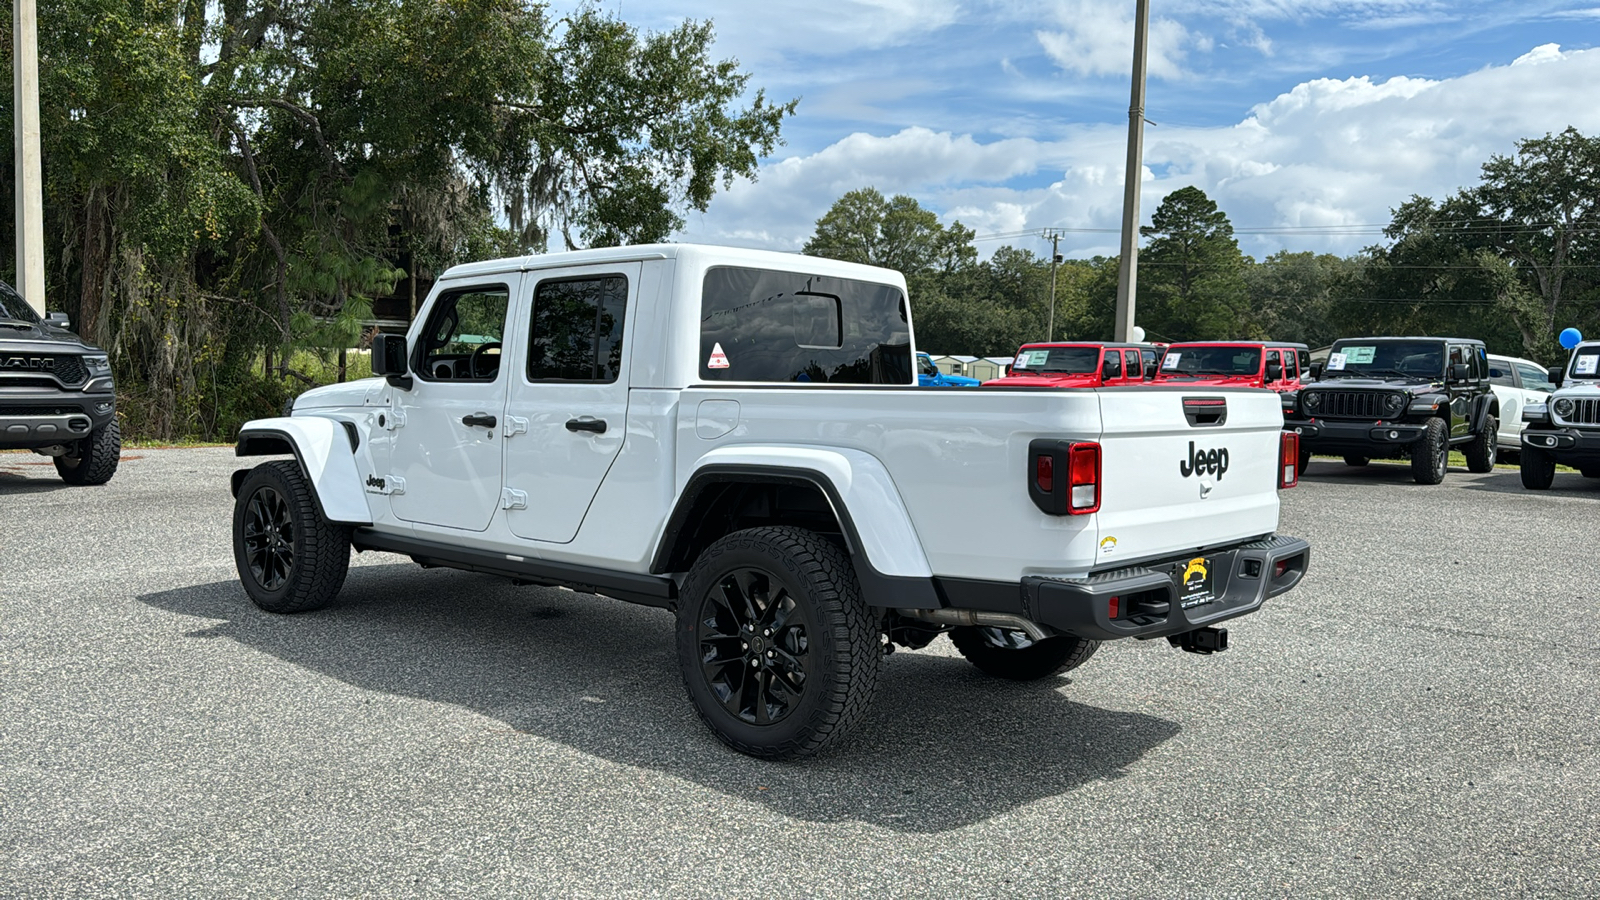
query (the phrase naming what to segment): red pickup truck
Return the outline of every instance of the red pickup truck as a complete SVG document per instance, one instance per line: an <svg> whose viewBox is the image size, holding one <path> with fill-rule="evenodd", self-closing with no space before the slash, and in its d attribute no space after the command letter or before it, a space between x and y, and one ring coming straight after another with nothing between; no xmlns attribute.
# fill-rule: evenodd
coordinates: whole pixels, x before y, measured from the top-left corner
<svg viewBox="0 0 1600 900"><path fill-rule="evenodd" d="M1139 384L1145 381L1146 373L1154 370L1158 355L1158 349L1146 345L1126 343L1086 342L1029 343L1020 347L1005 377L984 382L984 386L1005 386L1082 387L1087 388Z"/></svg>
<svg viewBox="0 0 1600 900"><path fill-rule="evenodd" d="M1283 394L1291 394L1299 390L1303 373L1309 364L1309 351L1305 344L1281 342L1251 342L1230 341L1174 343L1167 348L1153 383L1210 386L1260 387Z"/></svg>

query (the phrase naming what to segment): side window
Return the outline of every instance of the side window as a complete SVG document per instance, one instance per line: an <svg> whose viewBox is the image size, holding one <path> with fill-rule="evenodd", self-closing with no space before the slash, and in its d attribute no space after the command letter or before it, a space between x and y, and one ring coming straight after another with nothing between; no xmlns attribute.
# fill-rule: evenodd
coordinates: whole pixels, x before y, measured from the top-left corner
<svg viewBox="0 0 1600 900"><path fill-rule="evenodd" d="M1277 363L1281 369L1282 359L1279 351L1273 350L1269 350L1264 354L1263 375L1265 375L1267 367ZM1280 378L1283 376L1280 370Z"/></svg>
<svg viewBox="0 0 1600 900"><path fill-rule="evenodd" d="M1477 347L1473 349L1473 375L1476 380L1483 380L1487 375L1487 370L1486 349L1483 347Z"/></svg>
<svg viewBox="0 0 1600 900"><path fill-rule="evenodd" d="M1522 387L1528 390L1550 392L1555 390L1554 384L1549 381L1548 373L1536 367L1524 364L1517 364L1517 369L1522 379Z"/></svg>
<svg viewBox="0 0 1600 900"><path fill-rule="evenodd" d="M1492 384L1515 387L1516 381L1510 365L1499 360L1491 360L1488 364L1489 379Z"/></svg>
<svg viewBox="0 0 1600 900"><path fill-rule="evenodd" d="M425 380L494 382L499 376L501 346L509 301L509 289L502 285L478 287L445 294L434 304L417 350L421 363L415 367L417 375Z"/></svg>
<svg viewBox="0 0 1600 900"><path fill-rule="evenodd" d="M1296 350L1299 371L1306 372L1310 369L1311 363L1310 354L1309 350Z"/></svg>
<svg viewBox="0 0 1600 900"><path fill-rule="evenodd" d="M1292 350L1283 351L1285 365L1284 369L1285 373L1285 379L1289 381L1298 381L1300 374L1298 362L1298 354Z"/></svg>
<svg viewBox="0 0 1600 900"><path fill-rule="evenodd" d="M1140 360L1140 353L1136 350L1123 351L1124 363L1124 368L1129 378L1142 379L1142 366Z"/></svg>
<svg viewBox="0 0 1600 900"><path fill-rule="evenodd" d="M1121 356L1120 352L1114 351L1108 351L1104 354L1102 366L1102 379L1109 380L1120 378L1122 373Z"/></svg>
<svg viewBox="0 0 1600 900"><path fill-rule="evenodd" d="M531 322L527 375L530 381L573 381L606 383L615 382L621 370L623 329L628 286L624 275L608 275L541 281L535 291Z"/></svg>

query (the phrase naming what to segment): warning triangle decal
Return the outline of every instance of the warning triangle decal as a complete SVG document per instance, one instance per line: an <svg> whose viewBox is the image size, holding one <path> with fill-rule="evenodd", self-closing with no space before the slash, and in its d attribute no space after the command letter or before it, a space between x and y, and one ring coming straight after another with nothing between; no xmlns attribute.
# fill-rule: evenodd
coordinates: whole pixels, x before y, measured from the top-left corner
<svg viewBox="0 0 1600 900"><path fill-rule="evenodd" d="M707 363L707 368L712 369L725 369L730 367L729 361L720 344L716 342Z"/></svg>

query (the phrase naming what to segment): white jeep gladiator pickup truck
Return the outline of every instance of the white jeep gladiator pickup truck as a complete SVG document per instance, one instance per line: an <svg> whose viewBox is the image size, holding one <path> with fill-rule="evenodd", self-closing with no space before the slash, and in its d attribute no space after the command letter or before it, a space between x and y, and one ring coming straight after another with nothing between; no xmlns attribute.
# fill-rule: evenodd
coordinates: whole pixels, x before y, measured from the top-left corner
<svg viewBox="0 0 1600 900"><path fill-rule="evenodd" d="M1600 478L1600 341L1585 341L1573 349L1566 366L1549 369L1549 377L1558 387L1545 403L1529 403L1522 408L1525 427L1521 437L1520 473L1525 488L1545 491L1552 486L1557 463L1577 468L1585 478Z"/></svg>
<svg viewBox="0 0 1600 900"><path fill-rule="evenodd" d="M241 582L254 603L274 613L318 609L339 593L352 547L544 585L557 585L675 611L679 667L692 703L715 734L738 751L769 758L798 758L822 749L862 718L893 645L921 648L945 631L971 663L998 677L1036 680L1083 663L1105 639L1161 637L1198 654L1226 649L1221 621L1252 612L1303 579L1311 550L1305 541L1277 535L1280 489L1296 483L1298 450L1273 392L1228 388L917 388L912 327L903 276L893 271L792 254L663 244L565 253L460 265L443 274L407 335L381 335L373 345L374 379L306 391L283 417L249 422L238 436L238 456L293 456L234 473L234 547Z"/></svg>

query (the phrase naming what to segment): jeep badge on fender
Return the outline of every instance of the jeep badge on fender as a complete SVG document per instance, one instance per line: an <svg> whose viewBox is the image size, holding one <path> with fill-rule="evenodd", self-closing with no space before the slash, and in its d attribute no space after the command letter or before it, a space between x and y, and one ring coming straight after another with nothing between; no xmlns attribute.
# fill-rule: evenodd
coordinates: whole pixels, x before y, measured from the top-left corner
<svg viewBox="0 0 1600 900"><path fill-rule="evenodd" d="M1219 481L1228 469L1229 463L1229 451L1225 448L1213 449L1206 451L1199 451L1192 440L1189 444L1188 458L1180 460L1180 472L1185 477L1202 474L1215 474Z"/></svg>

